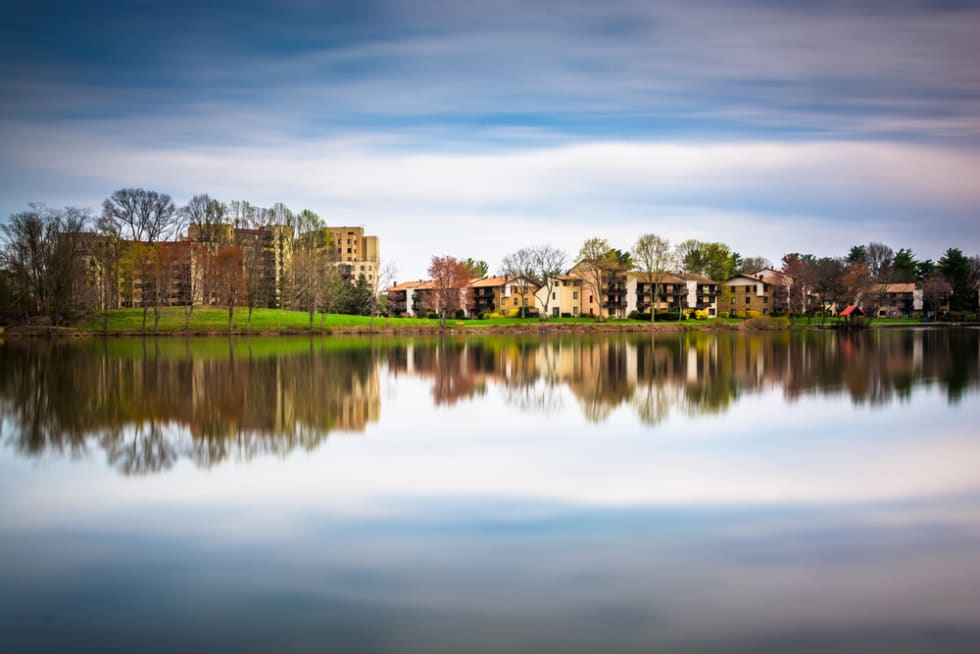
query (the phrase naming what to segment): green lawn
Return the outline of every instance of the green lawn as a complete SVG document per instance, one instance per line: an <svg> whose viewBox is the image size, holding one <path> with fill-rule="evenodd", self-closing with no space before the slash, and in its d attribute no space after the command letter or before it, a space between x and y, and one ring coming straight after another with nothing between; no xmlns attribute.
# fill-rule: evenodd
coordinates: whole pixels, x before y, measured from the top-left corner
<svg viewBox="0 0 980 654"><path fill-rule="evenodd" d="M256 309L252 315L251 330L258 331L304 330L309 329L309 317L305 312L275 309ZM227 310L214 307L196 307L192 313L190 329L197 332L227 331ZM142 309L119 309L110 312L108 318L108 330L114 332L140 331L142 327ZM327 329L369 327L371 321L369 316L329 314L321 321L322 315L315 316L314 330ZM478 329L490 327L532 325L541 322L536 319L499 318L482 320L447 320L447 326L469 329ZM379 317L374 320L375 328L387 328L437 327L440 323L437 319L414 318L393 318ZM160 333L174 333L184 331L184 307L166 307L162 310L159 328ZM595 319L587 318L552 318L546 321L550 324L596 324ZM246 330L247 309L236 309L234 316L234 330ZM625 320L608 320L606 324L625 325L649 324L649 321ZM99 331L103 328L97 319L79 326L84 330ZM153 310L147 313L147 331L153 331ZM708 321L691 321L680 323L691 325L705 325Z"/></svg>
<svg viewBox="0 0 980 654"><path fill-rule="evenodd" d="M252 331L303 331L309 328L308 314L298 311L274 309L256 309L253 313L251 327ZM193 312L190 327L193 332L218 332L227 330L227 310L215 307L196 307ZM368 328L371 322L368 316L329 314L324 318L318 314L314 322L315 331L343 328ZM129 332L140 331L142 327L142 309L120 309L109 312L108 329L112 332ZM538 319L498 318L482 320L447 320L447 326L472 330L488 328L539 324ZM374 320L375 328L389 328L438 327L439 320L420 318L391 318L379 317ZM178 333L184 331L184 307L164 307L158 329L162 333ZM721 317L710 320L689 320L679 322L685 326L705 326L717 322L738 323L743 319ZM574 318L550 318L547 324L597 324L592 317ZM247 309L236 309L234 316L234 331L246 330ZM920 324L919 319L877 318L872 324ZM647 320L606 320L607 325L637 325L650 324ZM99 331L103 328L97 319L79 326L84 330ZM808 321L804 318L796 318L795 326L817 325L821 322L818 316ZM153 314L150 310L147 317L147 331L153 330ZM826 318L827 323L837 322L836 318Z"/></svg>

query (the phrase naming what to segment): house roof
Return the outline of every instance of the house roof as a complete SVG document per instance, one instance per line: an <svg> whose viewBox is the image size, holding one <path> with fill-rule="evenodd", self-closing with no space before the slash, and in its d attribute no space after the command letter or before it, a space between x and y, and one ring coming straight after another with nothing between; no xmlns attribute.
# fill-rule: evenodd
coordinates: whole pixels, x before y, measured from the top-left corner
<svg viewBox="0 0 980 654"><path fill-rule="evenodd" d="M507 282L507 278L499 276L493 276L472 281L469 285L475 288L494 287L502 286Z"/></svg>
<svg viewBox="0 0 980 654"><path fill-rule="evenodd" d="M905 283L892 283L885 285L885 291L888 293L911 293L915 291L915 283L911 282L907 282Z"/></svg>
<svg viewBox="0 0 980 654"><path fill-rule="evenodd" d="M387 292L408 290L409 289L417 287L425 283L421 280L414 280L396 284L388 289L387 288Z"/></svg>
<svg viewBox="0 0 980 654"><path fill-rule="evenodd" d="M696 274L688 273L676 273L677 277L683 280L694 281L700 284L716 284L716 282L704 276Z"/></svg>
<svg viewBox="0 0 980 654"><path fill-rule="evenodd" d="M757 272L754 276L769 281L774 281L783 284L790 284L793 282L793 278L778 270L767 268Z"/></svg>
<svg viewBox="0 0 980 654"><path fill-rule="evenodd" d="M863 316L864 314L862 310L858 307L854 305L848 305L845 309L841 311L839 315L843 317L854 316Z"/></svg>

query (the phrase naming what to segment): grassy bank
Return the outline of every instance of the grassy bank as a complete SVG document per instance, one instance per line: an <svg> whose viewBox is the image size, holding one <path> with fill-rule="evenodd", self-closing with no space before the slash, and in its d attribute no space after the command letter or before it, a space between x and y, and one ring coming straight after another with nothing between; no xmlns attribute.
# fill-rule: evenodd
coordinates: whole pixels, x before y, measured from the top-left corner
<svg viewBox="0 0 980 654"><path fill-rule="evenodd" d="M552 318L546 321L534 319L502 318L479 320L448 320L447 327L456 330L479 332L514 331L532 332L558 330L580 331L650 330L651 322L644 320L609 320L602 322L587 318ZM309 333L309 316L303 312L275 309L255 309L248 327L246 310L235 310L233 328L234 333L279 334L294 334ZM142 309L122 309L111 311L108 316L107 329L109 333L126 335L146 333L185 334L185 317L183 307L167 307L162 310L158 329L154 333L152 312L148 312L146 331L142 328ZM817 328L821 320L800 318L793 321L784 318L748 320L725 318L716 318L711 320L659 321L651 328L670 331L696 329L754 329ZM329 314L315 316L313 330L318 333L366 333L372 330L372 319L367 316ZM226 334L228 330L227 310L215 307L198 307L193 311L188 332L192 334ZM422 318L394 318L378 317L373 322L373 331L404 333L434 332L439 330L439 320ZM104 331L100 320L93 320L65 329L36 328L37 335L53 333L82 333L97 334ZM873 325L921 325L918 319L876 319ZM836 319L827 319L826 324L831 325Z"/></svg>
<svg viewBox="0 0 980 654"><path fill-rule="evenodd" d="M490 328L520 328L537 329L543 326L562 326L588 328L592 326L628 326L639 327L650 325L649 321L626 320L610 320L600 323L592 318L552 318L543 322L536 319L498 318L481 320L447 320L447 327L466 330L484 330ZM309 315L303 312L275 309L257 309L253 312L250 329L247 325L247 310L235 310L233 328L235 332L279 333L309 332ZM190 322L190 331L196 333L228 332L227 310L213 307L200 307L194 309ZM314 321L314 331L359 331L371 329L372 320L369 316L330 314L323 316L318 314ZM142 333L142 309L119 309L108 313L107 330L114 333ZM397 318L377 317L373 323L374 329L398 331L435 330L439 328L439 320L423 318ZM167 307L162 310L158 329L159 333L183 333L186 327L183 307ZM95 320L75 326L80 330L88 332L101 332L103 328L101 322ZM685 326L706 325L707 321L657 322L663 326ZM151 311L147 317L147 332L153 332L153 316Z"/></svg>

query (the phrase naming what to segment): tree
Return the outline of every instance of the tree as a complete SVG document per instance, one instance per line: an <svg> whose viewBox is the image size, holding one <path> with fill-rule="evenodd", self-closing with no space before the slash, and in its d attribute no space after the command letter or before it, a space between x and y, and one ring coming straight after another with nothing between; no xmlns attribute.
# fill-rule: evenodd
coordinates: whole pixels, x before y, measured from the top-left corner
<svg viewBox="0 0 980 654"><path fill-rule="evenodd" d="M614 254L606 239L595 237L585 241L579 252L576 266L582 274L584 284L598 301L600 306L597 318L600 322L604 320L602 312L602 293L604 289L604 280L614 264Z"/></svg>
<svg viewBox="0 0 980 654"><path fill-rule="evenodd" d="M725 244L718 242L709 243L692 240L681 242L678 247L679 262L686 273L702 275L720 283L727 281L742 264L742 260L739 254L734 252Z"/></svg>
<svg viewBox="0 0 980 654"><path fill-rule="evenodd" d="M177 213L176 208L169 195L138 188L118 189L103 202L101 224L105 225L120 238L151 243L170 238L177 226L175 220Z"/></svg>
<svg viewBox="0 0 980 654"><path fill-rule="evenodd" d="M811 254L794 253L785 254L782 258L781 272L789 278L789 297L790 311L799 314L805 313L809 317L812 311L811 302L812 292L816 284L817 266L817 259Z"/></svg>
<svg viewBox="0 0 980 654"><path fill-rule="evenodd" d="M851 247L845 261L850 264L859 263L865 264L867 253L866 246L862 245L855 245Z"/></svg>
<svg viewBox="0 0 980 654"><path fill-rule="evenodd" d="M220 250L215 257L215 264L214 268L219 302L228 307L228 329L230 333L233 328L233 318L235 306L241 303L244 293L243 253L240 247L232 245Z"/></svg>
<svg viewBox="0 0 980 654"><path fill-rule="evenodd" d="M375 317L380 313L386 313L387 309L385 305L387 297L385 290L394 283L397 275L397 268L393 262L389 261L379 261L378 271L371 282L371 299L370 314L371 318L370 327L373 330Z"/></svg>
<svg viewBox="0 0 980 654"><path fill-rule="evenodd" d="M884 305L887 297L887 286L892 280L894 252L888 245L871 241L865 249L865 258L864 263L867 273L867 285L863 293L862 302L869 323L877 315L880 307Z"/></svg>
<svg viewBox="0 0 980 654"><path fill-rule="evenodd" d="M49 317L52 324L59 324L63 318L72 316L82 308L83 290L87 277L82 256L83 242L82 233L90 218L87 210L70 207L59 210L50 210L42 204L30 204L31 210L10 216L9 224L0 226L0 233L3 237L3 246L0 250L0 262L7 268L12 298L25 319L31 314L43 313Z"/></svg>
<svg viewBox="0 0 980 654"><path fill-rule="evenodd" d="M934 318L938 317L943 306L949 299L951 295L952 289L950 284L939 270L935 270L929 277L922 281L921 286L925 315Z"/></svg>
<svg viewBox="0 0 980 654"><path fill-rule="evenodd" d="M313 331L315 315L326 302L325 295L328 290L327 283L328 269L328 258L333 251L332 238L324 228L322 220L313 211L305 210L294 218L298 234L291 263L292 271L291 279L292 285L291 289L294 306L307 312L309 317L309 329Z"/></svg>
<svg viewBox="0 0 980 654"><path fill-rule="evenodd" d="M767 259L764 257L758 256L756 257L749 257L744 260L741 265L741 272L748 274L755 274L763 270L769 269L773 269L773 264Z"/></svg>
<svg viewBox="0 0 980 654"><path fill-rule="evenodd" d="M828 307L835 307L838 312L847 301L848 290L847 277L850 266L844 259L824 257L817 260L814 265L813 286L814 292L820 297L821 313L821 326L824 322Z"/></svg>
<svg viewBox="0 0 980 654"><path fill-rule="evenodd" d="M446 317L465 305L466 301L467 286L472 278L464 262L459 261L451 256L433 256L428 270L433 286L429 309L437 313L440 320L440 326L444 328L446 324Z"/></svg>
<svg viewBox="0 0 980 654"><path fill-rule="evenodd" d="M638 270L644 277L651 290L650 320L655 322L655 317L657 302L660 295L660 287L664 278L676 264L669 240L654 234L645 234L640 236L632 251L632 258Z"/></svg>
<svg viewBox="0 0 980 654"><path fill-rule="evenodd" d="M475 260L471 258L467 258L464 263L473 279L481 279L486 277L489 271L489 264L484 260Z"/></svg>
<svg viewBox="0 0 980 654"><path fill-rule="evenodd" d="M919 263L916 259L914 253L909 248L900 248L894 255L892 263L894 273L893 278L895 282L914 282L920 280L919 274Z"/></svg>
<svg viewBox="0 0 980 654"><path fill-rule="evenodd" d="M11 215L8 224L0 226L5 241L3 250L4 264L10 272L13 289L13 295L25 320L32 314L40 312L46 304L48 255L47 250L48 217L46 206L39 204L30 204L31 210Z"/></svg>
<svg viewBox="0 0 980 654"><path fill-rule="evenodd" d="M553 293L558 281L558 276L564 272L567 258L565 252L549 245L542 245L531 248L533 278L539 281L542 287L540 292L535 295L536 299L541 305L541 320L546 320L550 314L549 308Z"/></svg>
<svg viewBox="0 0 980 654"><path fill-rule="evenodd" d="M955 311L968 311L974 308L975 290L971 292L970 280L972 269L971 262L958 248L949 248L938 262L938 268L951 286L952 290L950 301L950 310Z"/></svg>
<svg viewBox="0 0 980 654"><path fill-rule="evenodd" d="M523 248L513 253L505 256L502 261L502 273L505 278L516 279L533 279L536 273L534 252L532 248ZM520 307L520 313L522 319L525 315L525 308L522 303Z"/></svg>

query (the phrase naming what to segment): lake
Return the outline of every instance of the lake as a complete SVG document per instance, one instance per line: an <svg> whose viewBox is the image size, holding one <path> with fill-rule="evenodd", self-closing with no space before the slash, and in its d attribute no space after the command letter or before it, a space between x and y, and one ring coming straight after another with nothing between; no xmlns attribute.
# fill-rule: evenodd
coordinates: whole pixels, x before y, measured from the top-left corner
<svg viewBox="0 0 980 654"><path fill-rule="evenodd" d="M41 340L0 344L0 651L7 652L890 652L978 652L980 636L980 329L883 329L871 332L696 333L581 337L118 339L57 343Z"/></svg>

